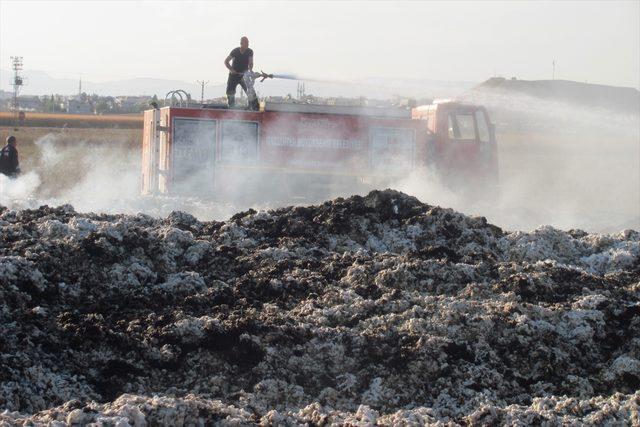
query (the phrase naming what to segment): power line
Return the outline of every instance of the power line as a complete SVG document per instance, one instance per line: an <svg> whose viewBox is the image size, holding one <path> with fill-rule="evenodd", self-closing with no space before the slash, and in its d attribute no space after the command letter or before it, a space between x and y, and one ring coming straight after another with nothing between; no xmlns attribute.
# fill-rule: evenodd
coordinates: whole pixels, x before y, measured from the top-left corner
<svg viewBox="0 0 640 427"><path fill-rule="evenodd" d="M18 127L19 115L19 95L20 87L24 84L22 76L20 76L19 71L21 71L23 67L23 60L22 56L11 56L12 68L14 72L13 87L13 98L12 107L14 114L14 126Z"/></svg>
<svg viewBox="0 0 640 427"><path fill-rule="evenodd" d="M204 104L204 89L205 85L209 83L209 81L199 81L198 79L197 83L201 85L201 104Z"/></svg>

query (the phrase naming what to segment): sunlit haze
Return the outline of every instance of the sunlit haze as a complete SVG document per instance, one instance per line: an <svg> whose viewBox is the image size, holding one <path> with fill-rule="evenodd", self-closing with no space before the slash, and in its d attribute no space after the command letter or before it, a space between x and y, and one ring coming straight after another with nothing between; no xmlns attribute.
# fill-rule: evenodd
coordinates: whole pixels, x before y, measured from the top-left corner
<svg viewBox="0 0 640 427"><path fill-rule="evenodd" d="M82 78L88 81L101 81L140 77L193 81L204 78L218 84L227 78L223 60L242 35L247 35L255 52L256 68L272 72L287 72L332 79L356 79L369 77L410 78L479 82L495 75L535 80L552 78L552 61L556 63L555 78L639 88L640 62L640 6L638 1L614 2L318 2L123 2L20 1L0 0L0 68L10 70L10 55L24 56L25 70L40 70L59 78ZM1 89L8 90L10 81L1 81Z"/></svg>

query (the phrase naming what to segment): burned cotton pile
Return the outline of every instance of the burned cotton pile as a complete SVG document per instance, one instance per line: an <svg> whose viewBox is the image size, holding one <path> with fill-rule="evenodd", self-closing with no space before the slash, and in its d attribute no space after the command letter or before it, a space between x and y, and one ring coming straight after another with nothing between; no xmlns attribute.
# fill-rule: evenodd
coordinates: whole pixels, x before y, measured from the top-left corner
<svg viewBox="0 0 640 427"><path fill-rule="evenodd" d="M0 212L0 409L0 424L69 422L126 425L240 423L289 424L377 424L454 422L460 424L598 422L638 423L640 396L640 234L634 230L603 236L543 227L529 233L507 233L481 219L424 204L404 194L388 190L312 206L238 214L226 222L203 222L178 211L161 220L145 216L78 214L69 206Z"/></svg>

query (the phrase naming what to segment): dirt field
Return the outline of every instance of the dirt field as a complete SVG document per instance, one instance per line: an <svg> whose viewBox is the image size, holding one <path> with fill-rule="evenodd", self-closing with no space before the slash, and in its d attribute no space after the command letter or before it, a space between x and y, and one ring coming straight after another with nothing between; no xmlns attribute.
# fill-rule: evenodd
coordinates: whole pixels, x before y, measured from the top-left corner
<svg viewBox="0 0 640 427"><path fill-rule="evenodd" d="M68 114L56 114L44 113L26 112L24 120L20 123L20 127L45 127L68 128L85 128L89 129L94 128L142 128L142 114L120 115L90 115ZM0 126L10 126L14 125L14 117L12 112L0 112Z"/></svg>
<svg viewBox="0 0 640 427"><path fill-rule="evenodd" d="M425 204L404 194L389 190L307 206L292 207L266 212L246 211L225 222L202 222L184 212L174 212L161 219L137 215L79 214L69 207L35 209L18 214L0 210L0 361L0 426L98 425L102 426L211 425L351 426L638 425L640 370L639 232L627 232L607 237L545 228L532 233L506 232L483 220Z"/></svg>

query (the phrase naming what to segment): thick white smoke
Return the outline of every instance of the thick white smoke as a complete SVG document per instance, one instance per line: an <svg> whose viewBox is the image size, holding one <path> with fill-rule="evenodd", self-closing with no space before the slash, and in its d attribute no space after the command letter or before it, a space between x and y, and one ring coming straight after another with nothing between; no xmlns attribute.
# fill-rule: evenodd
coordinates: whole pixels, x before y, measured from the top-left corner
<svg viewBox="0 0 640 427"><path fill-rule="evenodd" d="M40 148L41 157L40 168L54 173L54 175L63 174L66 168L74 168L81 177L78 181L72 182L58 194L54 193L52 203L71 203L78 211L112 211L127 206L127 201L137 198L139 193L139 157L137 153L115 148L109 144L96 145L82 141L71 144L62 144L52 135L48 135L36 141L36 145Z"/></svg>
<svg viewBox="0 0 640 427"><path fill-rule="evenodd" d="M14 200L23 200L31 198L40 184L40 178L38 173L32 171L22 175L15 179L10 178L0 173L0 205L7 206L11 206Z"/></svg>
<svg viewBox="0 0 640 427"><path fill-rule="evenodd" d="M138 177L139 173L139 163L137 153L107 144L100 145L83 141L62 141L58 134L48 134L35 141L39 158L34 163L36 167L15 179L2 176L3 188L1 195L0 204L13 208L34 207L43 204L56 205L70 203L78 210L85 211L113 211L123 206L122 203L137 197L139 193Z"/></svg>
<svg viewBox="0 0 640 427"><path fill-rule="evenodd" d="M553 102L525 95L496 95L492 93L475 93L460 100L486 106L496 124L500 177L500 192L473 196L464 196L445 187L431 174L418 173L395 184L398 189L414 195L425 202L454 208L468 214L487 216L489 221L508 229L530 230L542 225L551 225L563 229L580 228L594 232L616 232L626 228L640 229L640 111L613 111L601 108L590 108L559 102Z"/></svg>
<svg viewBox="0 0 640 427"><path fill-rule="evenodd" d="M151 197L141 195L141 180L140 145L131 146L129 141L115 139L105 142L75 140L67 135L51 133L37 139L34 143L37 149L37 159L31 162L35 168L13 179L0 174L0 205L15 209L36 208L42 205L57 206L70 203L78 212L95 212L135 214L140 212L156 216L165 216L173 210L187 211L204 220L227 218L235 213L239 207L230 201L215 201L202 199L188 194L182 197L166 196ZM203 172L193 171L191 184L194 189L203 182L196 177ZM248 208L249 204L241 207Z"/></svg>
<svg viewBox="0 0 640 427"><path fill-rule="evenodd" d="M500 191L487 194L471 194L448 188L432 170L410 173L404 178L375 185L395 188L417 197L425 203L454 208L468 214L485 216L492 222L507 229L531 230L541 225L552 225L561 229L579 228L596 232L614 232L626 228L640 229L640 120L637 114L620 115L615 113L538 100L533 97L512 97L502 99L493 97L469 100L487 106L497 127L500 180ZM307 204L333 197L364 193L375 186L338 178L326 180L320 176L284 175L277 171L257 172L243 168L217 169L218 191L208 200L193 196L202 186L204 171L193 170L189 177L194 191L182 192L187 197L140 197L140 147L115 141L106 143L61 140L57 134L49 134L36 141L40 156L35 168L13 181L0 175L0 204L14 208L70 203L79 211L92 211L132 213L143 212L153 215L165 215L172 210L184 210L204 219L225 219L236 212L250 207L262 209L292 204ZM309 162L324 162L322 150L310 150ZM297 124L282 122L279 126L293 126Z"/></svg>

